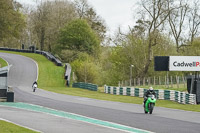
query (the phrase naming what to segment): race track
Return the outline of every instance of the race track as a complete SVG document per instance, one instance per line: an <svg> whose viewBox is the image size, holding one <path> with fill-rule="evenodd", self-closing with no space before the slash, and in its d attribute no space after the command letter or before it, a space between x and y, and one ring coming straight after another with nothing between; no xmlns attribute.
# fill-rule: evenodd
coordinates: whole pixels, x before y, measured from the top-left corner
<svg viewBox="0 0 200 133"><path fill-rule="evenodd" d="M187 111L178 110L156 107L152 115L148 115L143 113L142 105L131 104L98 100L73 96L64 95L55 93L49 92L39 89L34 93L32 91L31 86L33 82L37 77L37 67L34 61L26 57L21 56L12 54L0 53L0 57L1 57L8 61L8 63L14 65L10 68L9 79L9 85L13 87L15 92L15 102L26 103L37 105L50 109L55 109L58 114L60 110L68 113L72 113L78 115L85 116L88 118L92 118L103 123L110 122L115 124L119 124L123 126L132 127L134 130L134 132L148 131L161 133L177 132L175 133L198 133L200 130L200 113ZM103 133L111 133L126 132L129 130L122 130L118 127L116 128L103 126L100 124L91 123L87 121L75 120L75 119L60 117L50 114L44 112L40 112L32 110L27 110L19 108L15 108L5 105L0 105L0 118L6 119L13 122L39 131L51 133L55 132L59 132L92 133L96 132Z"/></svg>

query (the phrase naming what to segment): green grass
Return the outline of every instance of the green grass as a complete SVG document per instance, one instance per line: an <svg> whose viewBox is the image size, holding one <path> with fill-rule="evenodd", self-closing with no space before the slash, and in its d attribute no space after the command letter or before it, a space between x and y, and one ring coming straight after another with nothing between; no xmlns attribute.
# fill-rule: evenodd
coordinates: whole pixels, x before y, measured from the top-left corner
<svg viewBox="0 0 200 133"><path fill-rule="evenodd" d="M0 67L4 67L8 65L6 61L4 59L0 58Z"/></svg>
<svg viewBox="0 0 200 133"><path fill-rule="evenodd" d="M0 121L0 133L37 133L37 132L27 129L23 127L21 127L17 125L11 123L1 120Z"/></svg>
<svg viewBox="0 0 200 133"><path fill-rule="evenodd" d="M98 92L86 90L85 89L73 88L65 87L64 74L64 68L62 67L55 66L52 62L48 61L44 56L36 54L24 53L10 52L8 53L13 53L23 55L29 57L33 59L38 63L39 67L39 79L38 84L39 82L39 87L45 90L52 91L52 92L64 94L69 95L85 97L96 99L112 101L127 103L142 104L143 100L143 98L127 96L121 96L117 95L105 94L103 90L104 90L103 87L99 87ZM186 105L177 103L172 101L162 100L158 100L156 104L156 106L171 108L184 110L191 111L195 111L200 112L200 105ZM158 86L152 86L156 89L162 89L162 87ZM172 90L175 88L169 88ZM181 90L185 91L185 88ZM143 86L145 87L143 88L149 88L147 87ZM174 89L177 90L177 88Z"/></svg>
<svg viewBox="0 0 200 133"><path fill-rule="evenodd" d="M165 86L167 85L153 85L151 86L155 89L168 90L174 90L183 92L187 91L186 85L187 87L186 83L184 87L184 84L179 84L179 88L178 89L177 85L174 84L172 88L170 84L168 89L168 87ZM148 89L150 87L148 86L136 86L136 88L144 88Z"/></svg>

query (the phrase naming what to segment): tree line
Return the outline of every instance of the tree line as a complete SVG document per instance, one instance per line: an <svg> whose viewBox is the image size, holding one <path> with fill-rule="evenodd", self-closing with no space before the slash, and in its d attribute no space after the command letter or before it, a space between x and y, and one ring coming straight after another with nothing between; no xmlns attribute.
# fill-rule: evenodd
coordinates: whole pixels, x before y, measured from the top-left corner
<svg viewBox="0 0 200 133"><path fill-rule="evenodd" d="M166 74L165 72L154 72L153 56L192 55L199 55L200 49L199 27L200 23L200 15L199 0L194 0L189 1L185 0L142 0L137 3L137 8L134 9L133 15L136 19L136 26L130 27L128 32L121 32L120 26L114 37L110 37L106 36L107 27L104 19L98 15L94 8L89 4L87 0L74 0L73 2L66 0L37 1L35 6L22 5L16 1L10 0L1 0L0 5L0 46L6 47L21 48L22 43L27 48L33 45L38 49L47 51L52 53L64 62L69 62L72 66L72 70L75 74L75 81L95 83L99 85L117 85L119 81L136 78L140 78L158 76L162 76ZM169 75L174 75L179 72L170 72ZM181 72L181 76L183 74L189 74Z"/></svg>

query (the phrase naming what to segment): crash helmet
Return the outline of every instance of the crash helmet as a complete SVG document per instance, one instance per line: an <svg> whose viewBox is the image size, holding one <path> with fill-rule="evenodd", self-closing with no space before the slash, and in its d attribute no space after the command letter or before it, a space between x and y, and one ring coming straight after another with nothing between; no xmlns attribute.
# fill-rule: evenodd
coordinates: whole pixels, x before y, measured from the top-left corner
<svg viewBox="0 0 200 133"><path fill-rule="evenodd" d="M153 92L154 88L153 90L153 87L149 87L149 91L152 92Z"/></svg>

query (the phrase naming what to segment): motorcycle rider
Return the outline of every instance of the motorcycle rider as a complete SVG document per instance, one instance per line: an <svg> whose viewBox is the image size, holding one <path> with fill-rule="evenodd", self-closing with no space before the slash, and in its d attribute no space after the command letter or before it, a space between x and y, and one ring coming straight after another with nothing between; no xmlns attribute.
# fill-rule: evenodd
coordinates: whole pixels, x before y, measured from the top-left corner
<svg viewBox="0 0 200 133"><path fill-rule="evenodd" d="M153 94L155 97L156 99L156 94L153 88L154 87L149 87L149 89L145 92L144 97L144 103L143 103L145 107L145 104L148 98L148 94L149 95Z"/></svg>
<svg viewBox="0 0 200 133"><path fill-rule="evenodd" d="M33 90L35 87L36 89L38 85L36 81L35 81L32 86Z"/></svg>

